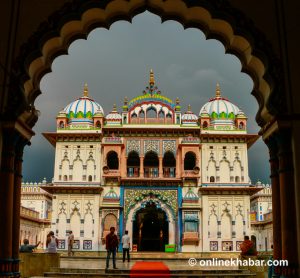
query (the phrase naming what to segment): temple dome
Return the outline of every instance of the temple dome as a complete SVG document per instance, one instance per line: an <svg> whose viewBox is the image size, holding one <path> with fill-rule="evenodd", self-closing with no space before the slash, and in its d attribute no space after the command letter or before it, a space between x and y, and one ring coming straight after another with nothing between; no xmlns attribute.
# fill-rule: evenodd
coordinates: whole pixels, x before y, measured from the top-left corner
<svg viewBox="0 0 300 278"><path fill-rule="evenodd" d="M114 103L113 109L105 118L107 122L107 124L112 124L119 123L117 124L121 123L122 119L122 117L120 113L119 114L116 108L116 106Z"/></svg>
<svg viewBox="0 0 300 278"><path fill-rule="evenodd" d="M227 99L223 97L221 97L221 94L219 84L217 84L216 92L216 96L208 101L201 109L199 115L201 117L205 116L208 114L212 120L234 120L238 114L242 113L242 112L236 105L232 103Z"/></svg>
<svg viewBox="0 0 300 278"><path fill-rule="evenodd" d="M97 113L104 114L103 108L96 102L88 96L88 88L86 84L85 83L84 89L83 96L72 102L65 107L63 111L64 111L71 122L79 122L92 121L93 116Z"/></svg>
<svg viewBox="0 0 300 278"><path fill-rule="evenodd" d="M193 124L193 125L198 122L198 117L191 111L191 107L189 104L188 109L182 116L182 124Z"/></svg>

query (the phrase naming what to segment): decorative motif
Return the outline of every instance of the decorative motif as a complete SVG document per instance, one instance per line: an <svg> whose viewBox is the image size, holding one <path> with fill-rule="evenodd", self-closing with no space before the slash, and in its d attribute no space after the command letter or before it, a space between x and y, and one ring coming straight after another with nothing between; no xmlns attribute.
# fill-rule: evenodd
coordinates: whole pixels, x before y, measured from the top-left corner
<svg viewBox="0 0 300 278"><path fill-rule="evenodd" d="M217 207L214 203L209 207L211 208L210 215L216 215L216 207Z"/></svg>
<svg viewBox="0 0 300 278"><path fill-rule="evenodd" d="M58 239L58 242L57 249L65 249L65 240L61 239Z"/></svg>
<svg viewBox="0 0 300 278"><path fill-rule="evenodd" d="M63 200L59 205L59 214L66 214L66 204Z"/></svg>
<svg viewBox="0 0 300 278"><path fill-rule="evenodd" d="M73 210L73 212L78 211L81 209L78 207L80 204L76 199L72 204L73 204L72 212Z"/></svg>
<svg viewBox="0 0 300 278"><path fill-rule="evenodd" d="M103 202L119 202L119 197L115 191L114 190L112 186L109 191L105 194L103 198Z"/></svg>
<svg viewBox="0 0 300 278"><path fill-rule="evenodd" d="M175 157L176 155L176 140L163 140L162 145L163 143L163 155L167 152L169 151L173 153Z"/></svg>
<svg viewBox="0 0 300 278"><path fill-rule="evenodd" d="M178 209L177 190L163 190L165 191L155 189L151 190L151 189L140 190L134 189L126 189L124 199L125 199L124 206L125 217L127 218L130 211L136 204L137 203L145 199L146 198L153 199L157 199L164 203L165 204L170 208L174 218Z"/></svg>
<svg viewBox="0 0 300 278"><path fill-rule="evenodd" d="M199 199L199 196L195 193L194 192L191 187L190 189L189 187L188 191L183 198L183 202L188 202L197 203Z"/></svg>
<svg viewBox="0 0 300 278"><path fill-rule="evenodd" d="M229 212L230 211L229 208L230 204L226 201L223 205L224 207L223 212Z"/></svg>
<svg viewBox="0 0 300 278"><path fill-rule="evenodd" d="M157 140L145 140L144 143L144 154L145 154L150 151L152 151L156 153L158 156L160 152L159 149L159 142L161 141Z"/></svg>
<svg viewBox="0 0 300 278"><path fill-rule="evenodd" d="M89 200L86 204L86 214L92 214L92 205L93 205Z"/></svg>
<svg viewBox="0 0 300 278"><path fill-rule="evenodd" d="M241 248L240 247L243 242L244 241L236 241L236 251L241 251Z"/></svg>
<svg viewBox="0 0 300 278"><path fill-rule="evenodd" d="M72 248L73 246L73 249L80 249L80 241L78 240L74 240L73 244Z"/></svg>
<svg viewBox="0 0 300 278"><path fill-rule="evenodd" d="M231 241L222 241L222 251L232 251L233 249L233 242Z"/></svg>
<svg viewBox="0 0 300 278"><path fill-rule="evenodd" d="M243 213L242 206L241 207L240 203L236 206L237 212L236 216L237 215L241 215L242 217L242 211Z"/></svg>
<svg viewBox="0 0 300 278"><path fill-rule="evenodd" d="M126 147L126 154L128 155L131 151L135 151L136 152L140 155L141 147L141 141L139 140L127 140Z"/></svg>
<svg viewBox="0 0 300 278"><path fill-rule="evenodd" d="M218 241L210 241L210 251L218 251Z"/></svg>
<svg viewBox="0 0 300 278"><path fill-rule="evenodd" d="M103 219L105 219L105 217L109 214L113 214L117 219L118 217L118 210L103 210Z"/></svg>
<svg viewBox="0 0 300 278"><path fill-rule="evenodd" d="M83 240L83 249L86 250L91 250L92 248L92 240Z"/></svg>

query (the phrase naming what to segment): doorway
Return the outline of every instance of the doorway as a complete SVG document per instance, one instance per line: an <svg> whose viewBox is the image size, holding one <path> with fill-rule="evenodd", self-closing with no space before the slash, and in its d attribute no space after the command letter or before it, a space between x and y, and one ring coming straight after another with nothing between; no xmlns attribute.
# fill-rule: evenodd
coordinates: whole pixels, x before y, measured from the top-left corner
<svg viewBox="0 0 300 278"><path fill-rule="evenodd" d="M157 207L155 203L152 202L147 204L145 207L140 209L136 214L135 220L133 222L133 244L137 244L138 251L153 251L160 252L164 251L165 244L168 244L169 238L169 224L166 213L161 209Z"/></svg>

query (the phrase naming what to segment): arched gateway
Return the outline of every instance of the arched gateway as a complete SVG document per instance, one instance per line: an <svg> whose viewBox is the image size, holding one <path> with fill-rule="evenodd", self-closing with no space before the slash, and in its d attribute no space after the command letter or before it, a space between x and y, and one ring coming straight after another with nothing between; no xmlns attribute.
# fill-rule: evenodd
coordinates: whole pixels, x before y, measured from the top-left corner
<svg viewBox="0 0 300 278"><path fill-rule="evenodd" d="M0 231L0 277L18 276L18 252L20 193L23 148L34 134L32 128L39 117L34 105L35 98L40 94L40 80L50 69L54 58L67 52L67 48L73 40L87 36L88 32L97 27L107 27L119 19L129 20L135 15L148 9L164 19L175 19L186 27L195 27L203 30L207 37L219 39L225 46L226 51L233 53L239 58L242 64L242 70L248 73L254 81L253 93L259 102L257 121L261 128L261 133L270 150L271 175L273 192L274 238L274 259L289 259L289 267L275 270L286 276L296 277L299 266L299 238L297 234L300 225L299 192L300 173L294 170L299 168L299 117L298 70L299 58L296 39L299 16L299 4L296 0L285 6L282 1L265 0L259 4L268 12L269 23L265 19L265 15L253 0L235 1L205 0L201 1L177 0L112 0L102 1L88 0L60 1L46 0L40 5L29 2L20 5L19 1L1 1L2 20L7 24L0 24L6 47L0 49L4 66L0 73L2 84L0 103L1 123L0 143L1 164L0 175L1 183L0 192L1 200L0 219L6 223L5 228ZM166 110L159 118L139 118L139 122L154 121L180 123L181 119ZM187 228L194 227L190 222L197 222L198 213L186 211ZM140 158L140 167L133 169L134 175L144 175L143 162L143 154L139 152ZM218 182L217 165L209 177L210 182ZM183 241L188 243L199 233L194 229ZM103 121L96 117L94 123L88 122L99 129L103 127ZM209 128L209 123L204 112L202 120L203 128ZM207 204L211 209L210 214L215 216L215 203ZM134 120L138 114L133 113L131 117L124 116L124 120ZM263 32L258 30L249 18L253 19ZM58 128L64 128L66 123L59 121ZM188 207L194 202L193 198L187 199ZM268 38L273 44L273 50L268 42ZM192 172L186 172L185 180ZM245 129L244 124L240 124L241 130ZM211 246L216 249L216 240ZM104 168L108 176L110 169ZM114 176L121 170L114 170ZM159 169L159 173L164 173L163 169ZM63 2L66 6L60 7ZM135 149L140 149L136 144ZM113 202L113 198L108 201Z"/></svg>

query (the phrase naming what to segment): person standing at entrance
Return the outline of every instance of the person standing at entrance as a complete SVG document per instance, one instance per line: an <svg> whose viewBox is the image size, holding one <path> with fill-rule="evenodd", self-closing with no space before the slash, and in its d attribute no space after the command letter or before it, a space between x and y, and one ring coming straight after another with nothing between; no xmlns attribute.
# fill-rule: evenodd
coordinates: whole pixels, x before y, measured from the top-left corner
<svg viewBox="0 0 300 278"><path fill-rule="evenodd" d="M110 228L110 232L106 237L106 248L107 252L106 265L106 269L110 268L109 267L109 262L111 254L112 256L113 264L113 268L116 269L117 269L116 264L116 254L119 243L119 241L116 235L115 234L115 228L113 227Z"/></svg>
<svg viewBox="0 0 300 278"><path fill-rule="evenodd" d="M68 256L74 256L74 251L72 250L73 248L74 239L74 235L71 230L70 232L69 230L68 243Z"/></svg>
<svg viewBox="0 0 300 278"><path fill-rule="evenodd" d="M129 251L130 249L130 238L128 234L128 232L126 229L125 233L122 238L123 255L123 262L124 264L126 257L126 253L127 255L127 259L129 263L130 261Z"/></svg>

